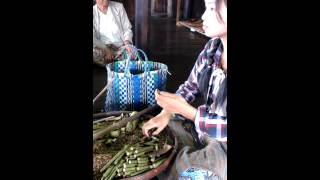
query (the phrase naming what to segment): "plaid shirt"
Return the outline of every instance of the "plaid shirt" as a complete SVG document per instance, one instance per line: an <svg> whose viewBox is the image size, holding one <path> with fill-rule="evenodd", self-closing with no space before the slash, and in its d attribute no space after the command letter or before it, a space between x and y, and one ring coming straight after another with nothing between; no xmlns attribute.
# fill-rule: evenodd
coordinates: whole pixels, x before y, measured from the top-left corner
<svg viewBox="0 0 320 180"><path fill-rule="evenodd" d="M217 93L219 92L220 86L227 76L220 67L221 67L220 61L223 47L222 46L221 40L217 38L212 38L205 46L205 47L200 54L190 74L188 79L185 83L180 86L176 93L186 99L186 101L190 104L202 93L199 89L199 77L206 67L210 66L212 68L211 75L209 75L208 90L206 96L204 93L206 100L205 104L198 107L195 119L195 126L198 133L200 139L206 134L213 138L217 139L219 141L227 141L227 112L226 114L227 99L223 100L223 104L217 104ZM226 87L222 90L226 91Z"/></svg>

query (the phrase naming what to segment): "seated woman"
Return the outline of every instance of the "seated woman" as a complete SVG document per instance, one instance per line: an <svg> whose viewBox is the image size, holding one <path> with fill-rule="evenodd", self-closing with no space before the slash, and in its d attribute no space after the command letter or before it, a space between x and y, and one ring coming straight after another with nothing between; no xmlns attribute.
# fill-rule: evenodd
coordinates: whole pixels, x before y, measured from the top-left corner
<svg viewBox="0 0 320 180"><path fill-rule="evenodd" d="M206 35L212 38L206 45L198 57L187 81L179 87L175 94L163 91L154 93L157 104L163 108L160 114L153 118L143 125L142 130L145 135L149 137L149 130L156 129L152 134L157 135L168 125L178 139L178 153L174 161L165 171L160 174L159 179L195 179L191 178L197 175L199 179L227 180L227 0L204 0L206 9L202 17L203 21L203 28ZM197 98L203 98L203 104L197 108L192 106L192 102ZM185 118L178 118L177 114Z"/></svg>
<svg viewBox="0 0 320 180"><path fill-rule="evenodd" d="M93 7L93 62L101 66L105 66L106 64L111 62L119 55L119 51L122 47L126 47L130 53L130 46L128 46L132 44L132 38L133 34L131 29L132 27L122 3L110 1L111 0L96 0L96 3Z"/></svg>

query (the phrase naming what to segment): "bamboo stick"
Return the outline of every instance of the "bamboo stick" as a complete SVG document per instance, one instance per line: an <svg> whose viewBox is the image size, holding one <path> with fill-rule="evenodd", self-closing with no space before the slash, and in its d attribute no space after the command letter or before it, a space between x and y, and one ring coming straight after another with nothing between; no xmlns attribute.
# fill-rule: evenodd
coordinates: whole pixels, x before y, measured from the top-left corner
<svg viewBox="0 0 320 180"><path fill-rule="evenodd" d="M159 106L155 105L150 107L149 107L139 112L138 112L132 116L128 117L129 118L124 118L118 122L112 125L105 128L98 132L93 135L93 141L97 140L97 139L102 137L106 134L116 129L118 129L124 126L128 122L134 119L138 119L141 115L153 110L154 110Z"/></svg>

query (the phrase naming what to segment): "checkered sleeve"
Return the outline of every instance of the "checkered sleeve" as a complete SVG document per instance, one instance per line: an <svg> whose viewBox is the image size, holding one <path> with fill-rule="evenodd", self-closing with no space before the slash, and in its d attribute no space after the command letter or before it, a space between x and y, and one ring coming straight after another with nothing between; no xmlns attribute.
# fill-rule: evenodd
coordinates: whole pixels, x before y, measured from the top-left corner
<svg viewBox="0 0 320 180"><path fill-rule="evenodd" d="M206 56L206 51L213 47L212 46L213 41L211 39L205 46L205 47L199 55L195 64L187 80L187 81L184 82L184 84L180 85L178 91L177 89L176 94L182 96L189 104L193 102L194 101L196 96L200 93L199 91L198 84L198 80L197 78L200 73L205 66L206 61L208 60Z"/></svg>
<svg viewBox="0 0 320 180"><path fill-rule="evenodd" d="M199 105L196 115L195 122L195 126L197 131L200 138L205 134L207 134L211 137L216 139L220 141L227 141L227 118L225 117L218 116L218 115L214 113L210 113L207 111L207 107L204 105L200 106Z"/></svg>

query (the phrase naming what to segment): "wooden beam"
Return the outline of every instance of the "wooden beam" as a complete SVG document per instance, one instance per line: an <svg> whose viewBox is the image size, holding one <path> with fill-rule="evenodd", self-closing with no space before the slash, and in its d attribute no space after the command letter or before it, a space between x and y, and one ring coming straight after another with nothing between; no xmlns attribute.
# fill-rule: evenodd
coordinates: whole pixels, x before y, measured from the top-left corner
<svg viewBox="0 0 320 180"><path fill-rule="evenodd" d="M135 46L140 49L145 50L143 51L147 52L148 42L149 19L150 9L150 0L135 0L135 36L134 34L135 42Z"/></svg>

